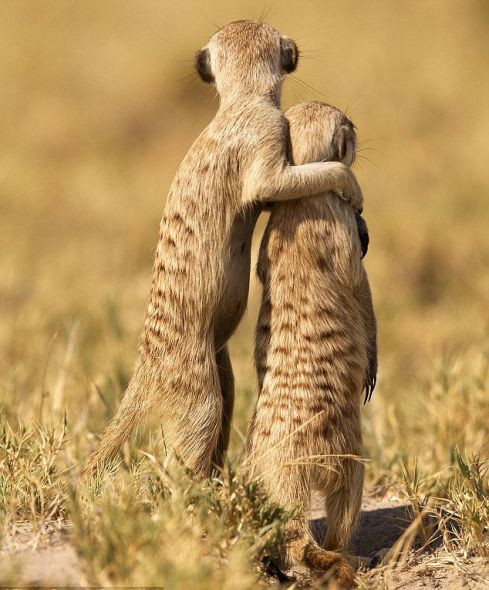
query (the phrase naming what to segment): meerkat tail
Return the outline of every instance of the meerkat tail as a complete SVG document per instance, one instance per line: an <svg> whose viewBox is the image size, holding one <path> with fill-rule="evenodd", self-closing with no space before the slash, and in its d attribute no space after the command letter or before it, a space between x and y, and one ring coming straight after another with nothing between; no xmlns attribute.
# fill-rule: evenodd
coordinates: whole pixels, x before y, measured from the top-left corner
<svg viewBox="0 0 489 590"><path fill-rule="evenodd" d="M90 456L86 467L83 474L84 478L89 478L95 475L105 467L110 461L114 459L120 449L131 433L135 425L140 423L147 411L147 404L142 402L138 394L141 386L137 379L133 378L129 384L126 390L121 403L119 407L103 433L97 447Z"/></svg>

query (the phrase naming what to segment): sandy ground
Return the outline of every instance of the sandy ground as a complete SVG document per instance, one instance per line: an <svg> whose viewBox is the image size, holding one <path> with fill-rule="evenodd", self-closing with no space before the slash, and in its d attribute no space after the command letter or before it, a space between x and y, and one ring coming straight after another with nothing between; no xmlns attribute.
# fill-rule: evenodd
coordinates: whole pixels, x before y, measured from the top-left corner
<svg viewBox="0 0 489 590"><path fill-rule="evenodd" d="M0 586L48 586L81 587L89 585L82 563L70 542L69 532L63 529L53 530L47 534L35 535L27 525L18 525L5 536L0 551ZM418 559L413 551L408 565L392 574L389 579L389 588L420 590L435 589L460 589L478 590L489 589L489 564L480 559L466 560L463 570L455 565L444 552L442 546L430 552L423 552ZM359 527L354 544L354 554L366 556L391 547L410 523L408 506L395 497L380 499L366 495L363 503ZM320 536L325 526L321 503L317 497L312 499L311 522L314 532Z"/></svg>
<svg viewBox="0 0 489 590"><path fill-rule="evenodd" d="M18 525L4 537L0 554L0 586L10 586L53 587L57 586L72 587L89 585L83 570L83 566L75 550L71 544L68 531L64 530L53 530L37 536L28 525Z"/></svg>

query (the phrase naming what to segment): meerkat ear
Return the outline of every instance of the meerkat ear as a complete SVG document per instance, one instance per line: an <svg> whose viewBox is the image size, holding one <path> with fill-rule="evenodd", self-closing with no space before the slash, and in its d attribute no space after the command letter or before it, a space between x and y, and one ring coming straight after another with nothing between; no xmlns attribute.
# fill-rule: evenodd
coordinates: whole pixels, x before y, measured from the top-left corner
<svg viewBox="0 0 489 590"><path fill-rule="evenodd" d="M204 82L209 83L214 82L214 77L212 73L210 61L210 54L208 48L203 48L196 53L195 58L195 67L200 77Z"/></svg>
<svg viewBox="0 0 489 590"><path fill-rule="evenodd" d="M343 162L347 165L351 165L355 158L355 133L348 125L343 125L336 131L334 141L335 139L337 157L338 161Z"/></svg>
<svg viewBox="0 0 489 590"><path fill-rule="evenodd" d="M287 73L291 73L296 69L298 60L299 52L297 46L293 40L287 37L281 37L280 43L281 57L281 64L283 68Z"/></svg>

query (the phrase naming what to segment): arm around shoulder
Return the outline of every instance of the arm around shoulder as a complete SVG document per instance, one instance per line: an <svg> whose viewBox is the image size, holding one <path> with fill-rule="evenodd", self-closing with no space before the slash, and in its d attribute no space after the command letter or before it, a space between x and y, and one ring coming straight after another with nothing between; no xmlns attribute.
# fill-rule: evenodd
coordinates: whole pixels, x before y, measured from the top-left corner
<svg viewBox="0 0 489 590"><path fill-rule="evenodd" d="M310 196L328 192L334 192L341 198L349 202L356 211L361 211L363 204L363 195L354 175L350 168L339 162L317 162L294 166L288 164L285 159L277 163L255 161L245 175L243 196L245 201L282 201Z"/></svg>

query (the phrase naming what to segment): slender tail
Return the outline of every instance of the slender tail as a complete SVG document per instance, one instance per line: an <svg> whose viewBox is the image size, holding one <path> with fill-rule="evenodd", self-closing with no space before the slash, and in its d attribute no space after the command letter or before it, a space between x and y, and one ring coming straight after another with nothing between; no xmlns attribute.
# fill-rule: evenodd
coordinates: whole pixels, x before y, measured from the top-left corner
<svg viewBox="0 0 489 590"><path fill-rule="evenodd" d="M123 444L127 439L136 425L143 419L147 409L147 405L140 400L138 396L140 385L134 375L133 378L129 384L119 407L103 433L101 438L96 448L90 456L86 467L83 473L83 477L88 479L94 476L105 468L110 461L114 459Z"/></svg>

